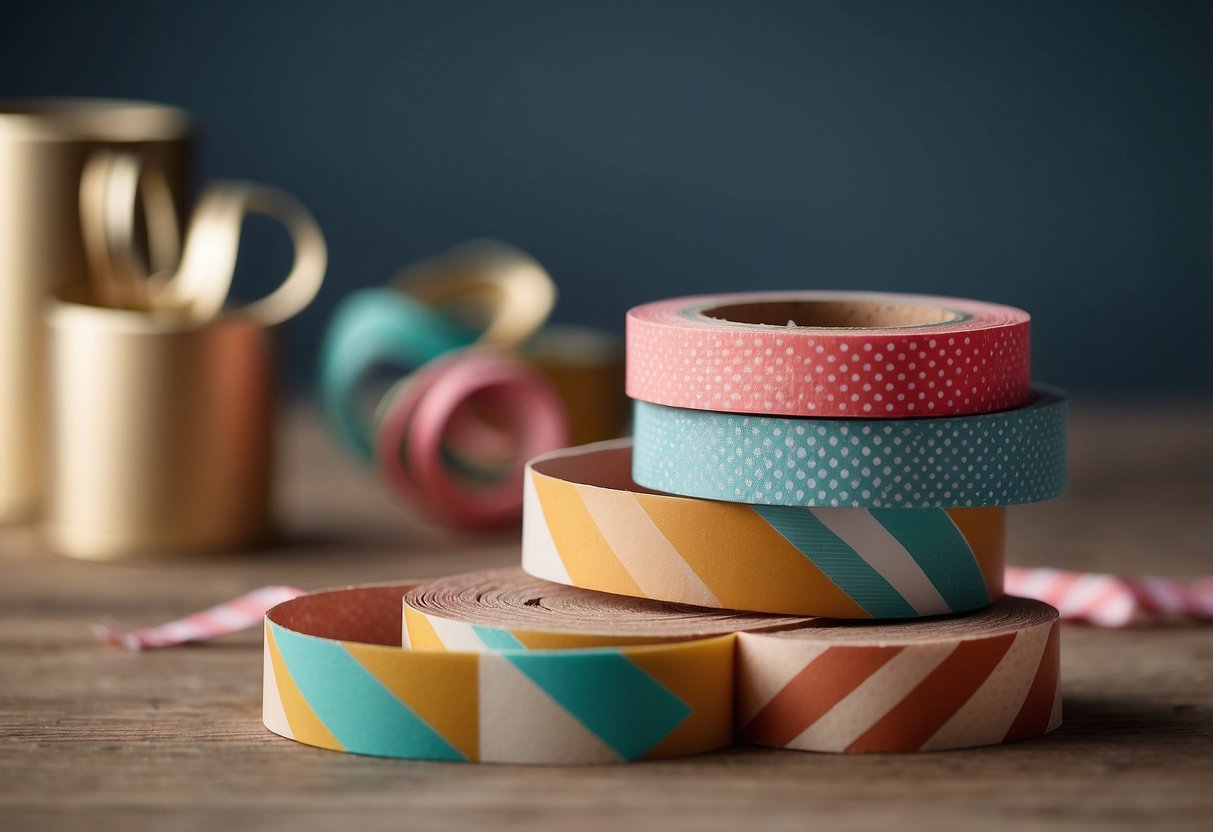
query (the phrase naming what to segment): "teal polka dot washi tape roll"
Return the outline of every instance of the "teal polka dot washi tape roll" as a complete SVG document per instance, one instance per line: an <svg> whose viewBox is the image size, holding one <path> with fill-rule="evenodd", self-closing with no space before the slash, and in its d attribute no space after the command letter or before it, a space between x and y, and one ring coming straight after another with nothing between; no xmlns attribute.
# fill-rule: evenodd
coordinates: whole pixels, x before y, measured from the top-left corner
<svg viewBox="0 0 1213 832"><path fill-rule="evenodd" d="M858 420L768 417L677 408L636 401L633 477L640 486L673 494L754 505L881 508L949 508L1011 505L1042 501L1059 496L1065 490L1067 470L1066 426L1068 405L1061 390L1037 386L1028 404L1011 410L968 416L905 420Z"/></svg>

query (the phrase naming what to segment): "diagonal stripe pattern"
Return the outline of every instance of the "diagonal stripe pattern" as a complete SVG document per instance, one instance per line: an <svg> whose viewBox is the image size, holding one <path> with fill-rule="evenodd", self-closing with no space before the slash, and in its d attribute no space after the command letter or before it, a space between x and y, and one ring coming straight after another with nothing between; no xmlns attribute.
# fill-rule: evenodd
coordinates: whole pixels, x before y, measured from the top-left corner
<svg viewBox="0 0 1213 832"><path fill-rule="evenodd" d="M265 722L269 729L307 744L369 755L452 761L567 763L619 762L699 752L728 745L732 737L733 636L727 635L687 642L572 650L529 650L505 629L466 625L466 634L446 632L462 622L432 620L440 626L412 630L416 639L441 637L478 640L473 649L412 649L377 643L393 625L399 633L400 599L411 585L356 588L303 596L271 610L266 621ZM331 622L341 627L339 634L322 631Z"/></svg>
<svg viewBox="0 0 1213 832"><path fill-rule="evenodd" d="M914 509L819 508L739 505L644 492L627 479L632 444L625 441L598 444L542 457L531 464L525 484L523 566L532 576L587 589L704 606L841 618L903 619L982 609L1000 596L1006 519L1002 508Z"/></svg>
<svg viewBox="0 0 1213 832"><path fill-rule="evenodd" d="M739 634L738 670L743 702L739 702L738 738L754 744L813 751L842 752L900 752L967 747L999 743L1044 734L1060 725L1058 678L1058 627L1055 614L1035 625L994 635L946 640L895 642L881 645L833 644L823 649L809 628L781 641L778 662L772 662L772 637Z"/></svg>
<svg viewBox="0 0 1213 832"><path fill-rule="evenodd" d="M763 628L741 619L722 633L653 644L581 647L557 629L546 631L532 618L525 629L477 622L473 612L443 616L412 610L414 621L405 625L406 645L399 647L400 609L418 601L413 585L381 585L323 592L290 600L266 613L263 722L272 731L305 744L354 753L433 760L559 764L619 762L694 754L739 741L784 748L826 752L905 752L989 745L1042 735L1060 725L1058 611L1036 601L1006 597L979 612L958 616L875 623L801 619ZM586 633L610 640L611 623ZM548 639L542 648L527 645L536 635Z"/></svg>

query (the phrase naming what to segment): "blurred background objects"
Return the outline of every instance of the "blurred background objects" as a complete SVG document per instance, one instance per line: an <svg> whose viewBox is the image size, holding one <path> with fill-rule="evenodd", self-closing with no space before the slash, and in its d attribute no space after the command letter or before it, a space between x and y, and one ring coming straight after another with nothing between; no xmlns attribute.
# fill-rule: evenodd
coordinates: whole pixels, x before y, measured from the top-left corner
<svg viewBox="0 0 1213 832"><path fill-rule="evenodd" d="M9 1L0 8L0 96L61 95L119 96L164 101L192 111L203 129L202 181L217 175L277 182L312 207L330 242L331 272L319 299L298 321L289 371L298 389L311 380L322 329L336 301L353 289L380 284L400 266L471 237L494 236L519 245L545 265L561 288L556 320L621 329L625 309L642 301L688 293L761 288L863 288L970 296L1017 305L1034 314L1034 376L1088 395L1208 394L1213 293L1210 271L1210 7L1188 2L762 3L363 2L339 7L323 3ZM239 292L255 298L290 256L286 241L268 234L245 255Z"/></svg>

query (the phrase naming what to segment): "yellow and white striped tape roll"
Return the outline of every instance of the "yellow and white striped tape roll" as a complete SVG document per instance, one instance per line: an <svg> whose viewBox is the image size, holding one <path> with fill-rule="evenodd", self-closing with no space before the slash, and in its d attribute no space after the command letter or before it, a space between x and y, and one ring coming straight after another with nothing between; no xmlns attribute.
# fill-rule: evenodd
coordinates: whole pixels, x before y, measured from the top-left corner
<svg viewBox="0 0 1213 832"><path fill-rule="evenodd" d="M539 578L588 589L703 606L848 619L905 619L981 609L1001 596L1006 516L1002 508L927 509L870 509L743 505L662 494L636 485L631 477L632 442L621 440L556 451L531 461L524 484L523 569Z"/></svg>

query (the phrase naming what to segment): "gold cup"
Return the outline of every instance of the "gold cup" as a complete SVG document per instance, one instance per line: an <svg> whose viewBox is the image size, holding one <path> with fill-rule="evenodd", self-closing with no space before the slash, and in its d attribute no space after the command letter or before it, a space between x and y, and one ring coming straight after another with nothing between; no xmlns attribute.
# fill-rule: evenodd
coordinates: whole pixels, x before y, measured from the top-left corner
<svg viewBox="0 0 1213 832"><path fill-rule="evenodd" d="M183 217L190 193L193 149L192 127L185 111L161 105L126 101L75 99L38 99L0 102L0 523L26 519L38 508L44 482L45 376L43 306L51 290L85 279L87 275L79 213L81 175L87 159L96 149L109 148L134 153L154 163L163 172L179 218Z"/></svg>
<svg viewBox="0 0 1213 832"><path fill-rule="evenodd" d="M620 437L627 432L631 414L631 401L625 394L625 358L624 339L617 334L588 327L568 325L548 325L520 348L520 356L546 376L564 401L569 419L570 430L569 445L580 445Z"/></svg>
<svg viewBox="0 0 1213 832"><path fill-rule="evenodd" d="M57 293L48 308L50 411L47 505L44 527L47 545L62 554L97 560L231 550L255 544L269 535L275 387L274 327L237 313L224 314L205 324L157 319L140 312L98 307L85 287L70 287Z"/></svg>

